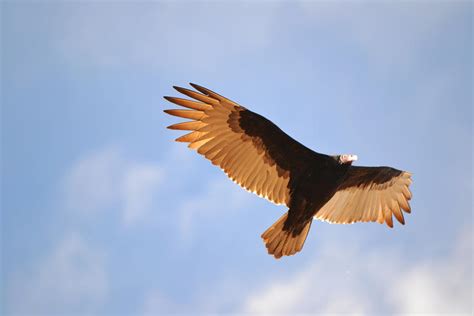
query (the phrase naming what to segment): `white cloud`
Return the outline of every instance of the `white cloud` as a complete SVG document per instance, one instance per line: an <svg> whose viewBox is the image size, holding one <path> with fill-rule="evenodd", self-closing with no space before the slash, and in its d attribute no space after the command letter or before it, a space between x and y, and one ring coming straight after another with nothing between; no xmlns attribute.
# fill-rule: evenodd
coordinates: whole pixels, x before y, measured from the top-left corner
<svg viewBox="0 0 474 316"><path fill-rule="evenodd" d="M348 249L347 245L332 245L321 251L321 255L316 258L317 262L303 268L296 274L282 279L273 281L248 297L243 305L243 312L265 314L286 314L343 313L363 314L371 311L371 304L364 290L364 278L370 276L370 271L373 267L374 263L369 256L365 258L358 258L347 263L347 258L352 258L357 255L361 255L357 249ZM393 263L384 267L389 270Z"/></svg>
<svg viewBox="0 0 474 316"><path fill-rule="evenodd" d="M65 203L68 209L84 213L95 214L113 208L117 208L121 210L123 221L125 225L135 224L145 219L152 206L154 197L159 189L163 175L163 169L157 164L133 162L125 158L119 150L111 148L104 148L90 154L77 161L67 173L63 184Z"/></svg>
<svg viewBox="0 0 474 316"><path fill-rule="evenodd" d="M472 301L473 290L472 285L472 235L471 231L466 231L460 237L451 257L434 260L425 261L411 267L404 273L403 277L396 281L389 295L392 303L403 313L429 313L472 314L473 310Z"/></svg>
<svg viewBox="0 0 474 316"><path fill-rule="evenodd" d="M460 237L458 248L448 257L426 259L419 262L408 262L400 252L367 252L363 247L348 249L344 243L339 242L329 246L316 258L317 262L309 265L294 275L271 282L249 296L244 302L242 309L244 313L278 314L313 313L331 314L336 313L368 314L393 313L447 313L472 314L472 236L470 231Z"/></svg>
<svg viewBox="0 0 474 316"><path fill-rule="evenodd" d="M105 256L101 251L91 248L79 234L71 234L61 241L48 257L35 266L34 270L24 274L14 276L9 280L11 284L7 301L7 310L12 314L30 315L49 314L61 314L65 315L94 313L107 298L108 288L108 281L104 266Z"/></svg>

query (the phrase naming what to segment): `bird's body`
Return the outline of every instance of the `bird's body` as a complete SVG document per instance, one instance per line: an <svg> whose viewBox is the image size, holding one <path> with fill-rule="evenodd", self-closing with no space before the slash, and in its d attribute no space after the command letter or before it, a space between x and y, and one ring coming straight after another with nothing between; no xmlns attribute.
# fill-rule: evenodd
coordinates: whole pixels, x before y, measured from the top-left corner
<svg viewBox="0 0 474 316"><path fill-rule="evenodd" d="M335 223L350 223L360 221L376 221L393 227L392 214L403 224L404 220L401 210L410 212L408 200L412 197L408 187L411 182L409 173L387 167L356 167L351 164L358 157L353 155L343 155L331 156L315 152L294 140L269 120L208 89L192 84L195 89L202 93L182 88L174 87L180 92L200 102L171 97L164 97L169 101L193 110L164 110L169 114L193 120L172 125L168 128L192 131L176 140L190 143L189 147L197 151L223 170L234 181L246 189L275 203L288 205L289 210L261 235L269 252L277 258L285 255L291 255L301 250L314 218Z"/></svg>
<svg viewBox="0 0 474 316"><path fill-rule="evenodd" d="M284 166L290 155L297 153L300 159L293 162L293 167L289 166L287 167L291 174L289 184L290 192L289 209L290 207L288 219L285 224L285 230L290 230L295 234L300 233L306 223L312 219L314 215L334 194L340 181L347 171L347 164L342 165L337 162L336 157L320 154L309 149L287 135L271 122L262 116L261 116L246 109L241 112L243 119L240 124L245 132L250 136L256 136L260 130L269 130L267 143L273 144L268 147L269 154L277 158L275 162L280 165ZM276 153L283 148L287 148L287 152L282 155Z"/></svg>
<svg viewBox="0 0 474 316"><path fill-rule="evenodd" d="M339 164L331 157L324 159L315 159L316 161L309 161L307 168L293 179L290 183L294 189L290 192L290 200L288 220L286 226L291 227L295 227L295 233L299 233L301 227L298 227L298 223L306 223L311 220L317 212L335 193L339 185L347 172L348 166Z"/></svg>

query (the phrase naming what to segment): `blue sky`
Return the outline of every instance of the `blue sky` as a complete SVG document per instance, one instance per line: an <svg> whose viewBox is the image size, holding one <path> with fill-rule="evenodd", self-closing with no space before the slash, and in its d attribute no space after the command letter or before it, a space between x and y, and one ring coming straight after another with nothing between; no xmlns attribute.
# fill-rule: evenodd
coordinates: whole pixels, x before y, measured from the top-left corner
<svg viewBox="0 0 474 316"><path fill-rule="evenodd" d="M5 315L82 315L197 314L216 313L251 314L406 313L472 313L472 1L306 2L15 2L1 2L2 177L1 222L2 259L1 306ZM315 221L302 253L277 261L267 254L259 235L286 210L242 190L211 164L181 144L172 142L179 134L164 128L176 121L161 111L171 107L161 96L176 94L171 85L185 86L189 81L204 85L269 118L296 139L314 150L330 154L357 153L360 165L387 165L414 172L412 214L406 217L406 225L391 229L379 224L332 225Z"/></svg>

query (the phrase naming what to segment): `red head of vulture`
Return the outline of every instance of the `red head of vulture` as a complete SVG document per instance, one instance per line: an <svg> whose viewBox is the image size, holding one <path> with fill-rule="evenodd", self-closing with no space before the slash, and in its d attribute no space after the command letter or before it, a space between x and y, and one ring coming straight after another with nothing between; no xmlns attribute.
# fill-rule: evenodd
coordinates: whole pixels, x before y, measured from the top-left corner
<svg viewBox="0 0 474 316"><path fill-rule="evenodd" d="M194 100L172 97L164 97L168 101L188 109L164 110L168 114L191 120L169 126L170 129L191 131L175 141L189 143L188 147L194 149L224 171L228 177L244 188L276 204L284 204L290 209L261 235L269 254L276 258L292 255L301 250L308 234L313 218L333 223L346 224L357 222L373 222L384 223L393 228L392 214L400 223L404 224L403 211L410 213L409 201L412 195L409 189L411 182L411 173L388 167L372 167L352 166L352 162L358 159L356 155L327 155L316 152L304 146L289 136L269 120L210 90L195 84L190 84L196 91L177 87L173 88Z"/></svg>

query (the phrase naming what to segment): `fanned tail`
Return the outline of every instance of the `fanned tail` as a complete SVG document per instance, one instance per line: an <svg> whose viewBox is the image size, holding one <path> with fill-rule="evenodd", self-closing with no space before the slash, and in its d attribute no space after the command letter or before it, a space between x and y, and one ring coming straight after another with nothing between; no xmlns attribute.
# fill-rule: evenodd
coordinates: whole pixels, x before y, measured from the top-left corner
<svg viewBox="0 0 474 316"><path fill-rule="evenodd" d="M283 256L288 256L293 255L302 249L311 225L312 219L305 223L303 228L299 232L294 229L284 230L284 224L288 217L288 212L282 216L261 235L269 254L273 255L277 260Z"/></svg>

